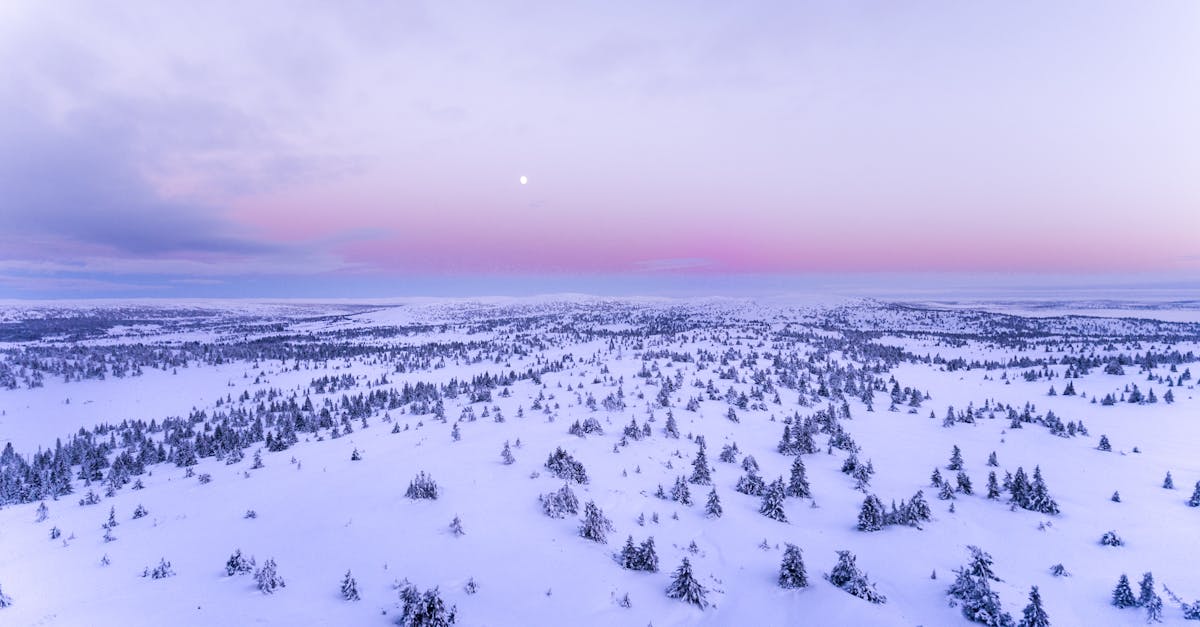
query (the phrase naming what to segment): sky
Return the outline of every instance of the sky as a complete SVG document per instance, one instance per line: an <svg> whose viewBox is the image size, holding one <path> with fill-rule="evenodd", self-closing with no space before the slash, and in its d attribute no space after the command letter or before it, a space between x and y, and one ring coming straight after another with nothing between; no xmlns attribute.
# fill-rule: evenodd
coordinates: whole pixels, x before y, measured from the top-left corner
<svg viewBox="0 0 1200 627"><path fill-rule="evenodd" d="M377 2L48 2L9 0L0 4L0 298L382 296L422 293L658 290L819 284L823 277L1024 277L1200 284L1200 4L1191 0L1108 2L823 2Z"/></svg>

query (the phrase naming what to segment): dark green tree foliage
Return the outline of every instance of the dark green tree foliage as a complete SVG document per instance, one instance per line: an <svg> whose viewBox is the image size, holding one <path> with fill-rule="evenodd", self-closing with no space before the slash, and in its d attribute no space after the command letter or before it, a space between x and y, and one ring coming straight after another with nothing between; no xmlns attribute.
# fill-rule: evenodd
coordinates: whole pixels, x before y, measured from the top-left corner
<svg viewBox="0 0 1200 627"><path fill-rule="evenodd" d="M437 587L427 590L423 594L418 592L415 586L410 584L401 589L400 595L402 604L401 614L396 623L402 627L449 627L455 624L457 619L457 608L453 606L447 608Z"/></svg>
<svg viewBox="0 0 1200 627"><path fill-rule="evenodd" d="M873 532L882 530L885 516L883 504L877 496L873 495L868 495L864 500L858 518L858 529L861 531Z"/></svg>
<svg viewBox="0 0 1200 627"><path fill-rule="evenodd" d="M705 516L708 518L721 518L723 511L719 497L714 487L708 494L705 510Z"/></svg>
<svg viewBox="0 0 1200 627"><path fill-rule="evenodd" d="M782 522L787 522L787 518L783 506L786 496L786 490L782 477L779 477L768 486L764 491L759 511L765 516L774 520Z"/></svg>
<svg viewBox="0 0 1200 627"><path fill-rule="evenodd" d="M579 506L578 499L568 484L564 484L559 490L538 496L545 515L554 518L565 518L568 514L573 515L578 513Z"/></svg>
<svg viewBox="0 0 1200 627"><path fill-rule="evenodd" d="M357 587L357 583L350 570L348 570L343 578L340 589L343 599L349 601L360 601L360 596Z"/></svg>
<svg viewBox="0 0 1200 627"><path fill-rule="evenodd" d="M987 486L987 498L990 500L998 500L1001 495L1000 487L997 480L995 472L992 470L989 474Z"/></svg>
<svg viewBox="0 0 1200 627"><path fill-rule="evenodd" d="M711 485L711 469L707 461L705 447L702 443L693 462L693 472L689 480L690 483L700 485Z"/></svg>
<svg viewBox="0 0 1200 627"><path fill-rule="evenodd" d="M580 535L585 538L600 543L606 543L607 539L607 534L614 529L611 520L606 517L600 509L592 500L585 504L584 511L584 516L579 529Z"/></svg>
<svg viewBox="0 0 1200 627"><path fill-rule="evenodd" d="M975 546L968 546L972 558L967 565L955 571L956 579L947 592L952 597L961 605L963 615L969 620L994 627L1004 627L1013 625L1013 618L1003 610L998 594L991 589L990 581L1002 581L993 573L991 556Z"/></svg>
<svg viewBox="0 0 1200 627"><path fill-rule="evenodd" d="M410 483L405 495L409 499L423 499L436 500L440 493L439 487L435 481L422 470Z"/></svg>
<svg viewBox="0 0 1200 627"><path fill-rule="evenodd" d="M808 582L804 563L803 563L801 551L795 544L787 543L781 565L778 580L780 587L789 589L800 588L808 586Z"/></svg>
<svg viewBox="0 0 1200 627"><path fill-rule="evenodd" d="M553 475L561 479L581 484L588 484L588 478L583 465L559 447L547 459L545 466Z"/></svg>
<svg viewBox="0 0 1200 627"><path fill-rule="evenodd" d="M625 545L621 552L615 555L616 561L624 568L631 570L653 572L657 572L659 568L658 557L655 548L653 537L650 537L639 546L634 545L632 536L629 536Z"/></svg>
<svg viewBox="0 0 1200 627"><path fill-rule="evenodd" d="M248 574L254 571L256 565L253 558L247 560L238 548L227 561L225 568L228 576Z"/></svg>
<svg viewBox="0 0 1200 627"><path fill-rule="evenodd" d="M706 599L707 591L694 576L690 562L685 556L673 575L672 580L666 591L668 597L682 600L703 609L709 604Z"/></svg>
<svg viewBox="0 0 1200 627"><path fill-rule="evenodd" d="M811 498L811 488L806 476L806 469L801 456L796 456L792 465L787 490L787 496L803 498ZM1200 483L1198 483L1198 489L1200 489Z"/></svg>
<svg viewBox="0 0 1200 627"><path fill-rule="evenodd" d="M960 470L956 475L957 490L962 493L968 495L973 495L973 487L970 478L964 471Z"/></svg>
<svg viewBox="0 0 1200 627"><path fill-rule="evenodd" d="M960 448L955 444L952 449L952 453L946 469L954 471L959 471L963 469L963 460Z"/></svg>
<svg viewBox="0 0 1200 627"><path fill-rule="evenodd" d="M1151 572L1145 572L1140 582L1139 587L1139 594L1137 602L1139 606L1144 606L1156 595L1154 579Z"/></svg>
<svg viewBox="0 0 1200 627"><path fill-rule="evenodd" d="M829 582L852 595L876 604L886 603L886 597L877 591L866 575L857 568L855 555L849 551L842 551L838 550L838 562L825 577Z"/></svg>
<svg viewBox="0 0 1200 627"><path fill-rule="evenodd" d="M1133 593L1127 576L1122 574L1111 596L1111 604L1119 608L1137 607L1137 600Z"/></svg>
<svg viewBox="0 0 1200 627"><path fill-rule="evenodd" d="M263 594L273 594L279 588L286 587L286 581L277 573L277 565L273 559L269 558L264 562L262 567L255 571L254 576L255 581L258 588Z"/></svg>
<svg viewBox="0 0 1200 627"><path fill-rule="evenodd" d="M1037 586L1032 586L1029 595L1029 604L1024 608L1023 615L1017 627L1050 627L1050 622L1049 617L1042 604L1041 597Z"/></svg>

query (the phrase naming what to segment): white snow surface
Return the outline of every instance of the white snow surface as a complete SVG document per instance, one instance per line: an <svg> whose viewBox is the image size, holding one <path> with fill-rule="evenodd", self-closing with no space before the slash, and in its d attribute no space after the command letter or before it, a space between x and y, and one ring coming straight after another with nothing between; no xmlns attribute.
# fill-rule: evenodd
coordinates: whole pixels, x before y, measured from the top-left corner
<svg viewBox="0 0 1200 627"><path fill-rule="evenodd" d="M234 465L207 456L190 470L213 477L204 485L171 462L151 466L141 491L126 486L92 506L77 504L91 487L76 479L73 494L46 502L49 519L36 523L37 502L0 506L0 588L13 604L0 610L0 625L389 625L400 614L395 583L406 578L422 590L436 586L462 625L970 625L947 601L946 590L974 544L992 554L1001 581L993 584L1006 610L1019 620L1030 586L1037 585L1054 625L1141 625L1144 611L1112 607L1108 597L1122 572L1135 586L1146 570L1190 603L1200 598L1200 509L1184 504L1200 476L1200 408L1194 378L1173 389L1175 403L1098 405L1090 400L1135 384L1162 397L1168 388L1147 376L1178 376L1194 362L1110 376L1099 367L1072 382L1082 396L1063 396L1065 365L1047 365L1054 378L1025 381L1020 375L1041 365L949 370L942 364L904 361L877 374L930 394L915 413L888 411L888 392L875 392L872 411L857 397L846 398L852 417L841 422L876 469L868 490L890 504L923 489L934 516L922 529L894 526L872 534L855 529L864 495L840 469L846 454L816 435L820 452L804 456L814 498L787 498L785 524L758 514L760 499L733 490L743 469L716 459L723 445L734 442L759 462L764 480L787 476L793 458L775 451L786 419L824 409L829 399L802 407L798 390L777 386L756 409L736 409L740 422L728 421L725 399L708 400L696 380L750 394L756 369L774 378L768 353L806 358L819 349L807 341L788 341L785 330L831 338L866 331L915 355L998 361L1068 354L1060 341L1094 354L1200 351L1200 326L1170 326L1171 340L1124 342L1117 334L1151 333L1152 319L1194 321L1189 308L1038 307L896 306L869 300L631 299L560 296L522 299L408 299L403 302L305 303L196 302L5 305L0 322L111 315L121 319L93 335L0 340L2 352L34 347L147 345L170 349L188 341L230 344L291 334L344 347L431 347L463 343L462 353L429 359L429 368L398 372L383 352L315 360L251 359L145 371L139 375L70 381L47 374L42 387L0 390L0 441L26 457L86 427L257 408L272 391L278 400L311 398L315 406L350 395L529 369L565 358L565 369L495 390L491 402L445 399L445 421L399 408L375 412L345 436L305 433L287 451L269 452L258 442ZM585 465L591 482L574 488L581 502L594 501L616 526L605 545L578 536L578 515L556 520L542 514L537 496L562 486L542 465L561 446ZM1041 515L984 498L988 470L1014 471L1039 466L1062 513ZM1034 423L1013 431L1004 415L943 428L946 409L978 408L986 401L1084 421L1090 435L1064 438ZM702 434L725 515L714 520L703 516L708 486L691 485L692 507L653 496L689 472ZM888 602L873 606L822 579L844 548L852 551ZM287 586L272 595L259 594L250 576L225 576L224 562L236 548L261 562L273 557ZM1055 329L1019 348L988 340L987 308ZM939 501L929 473L944 466L957 444L977 493ZM709 593L703 610L664 595L672 573L686 555ZM625 571L611 558L629 536L656 541L661 568L657 573ZM662 433L668 409L657 404L658 384L636 375L645 366L684 381L670 405L683 437L673 440ZM788 591L775 584L785 542L802 548L810 586ZM440 499L416 502L403 496L410 480L424 470L441 485ZM645 350L716 354L700 372L693 362L641 358ZM682 331L650 334L646 322L665 315L688 316L697 323ZM317 376L354 376L356 387L320 395L308 385ZM628 406L615 412L583 406L588 394L600 401L620 386ZM606 432L582 438L567 434L572 421L597 418ZM620 445L624 425L651 420L652 436ZM362 601L343 601L338 586L348 569L356 576ZM156 581L141 575L164 557L177 575ZM1164 624L1189 624L1165 594ZM111 507L119 522L109 543L101 536ZM1110 529L1128 542L1113 549L1097 542ZM828 359L857 368L869 365L836 351ZM499 455L506 440L518 461L504 466ZM456 538L447 525L459 515L467 533ZM1113 443L1111 453L1096 450L1101 433ZM1050 575L1055 563L1066 565L1070 578ZM740 380L721 379L719 371L733 366ZM693 395L702 398L698 412L684 409ZM479 420L458 421L467 406ZM250 469L259 448L265 467ZM1161 488L1167 470L1177 489ZM130 519L138 504L150 515ZM995 450L1000 467L984 465ZM546 410L531 408L541 393Z"/></svg>

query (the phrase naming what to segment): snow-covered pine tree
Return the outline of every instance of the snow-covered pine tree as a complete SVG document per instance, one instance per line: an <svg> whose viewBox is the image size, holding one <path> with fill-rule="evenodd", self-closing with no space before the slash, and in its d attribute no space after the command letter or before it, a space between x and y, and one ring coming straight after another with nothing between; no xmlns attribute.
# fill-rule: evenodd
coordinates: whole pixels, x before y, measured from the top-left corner
<svg viewBox="0 0 1200 627"><path fill-rule="evenodd" d="M272 558L268 558L260 568L255 571L254 576L255 581L258 588L263 594L272 594L279 588L286 587L286 581L278 574L276 562Z"/></svg>
<svg viewBox="0 0 1200 627"><path fill-rule="evenodd" d="M1170 471L1167 471L1163 483L1162 487L1165 489L1175 489L1172 475Z"/></svg>
<svg viewBox="0 0 1200 627"><path fill-rule="evenodd" d="M1018 627L1049 627L1050 623L1048 614L1042 604L1041 597L1037 586L1032 586L1029 595L1029 604L1024 608L1022 618L1018 623Z"/></svg>
<svg viewBox="0 0 1200 627"><path fill-rule="evenodd" d="M953 445L952 451L949 462L946 468L953 471L959 471L963 469L963 460L961 450L957 445Z"/></svg>
<svg viewBox="0 0 1200 627"><path fill-rule="evenodd" d="M666 591L668 597L682 600L703 609L709 605L706 598L707 591L694 576L689 559L685 556L680 565L675 571L671 582Z"/></svg>
<svg viewBox="0 0 1200 627"><path fill-rule="evenodd" d="M1155 593L1151 597L1144 605L1147 617L1147 623L1158 623L1162 622L1163 602L1161 597ZM1154 393L1151 390L1151 395Z"/></svg>
<svg viewBox="0 0 1200 627"><path fill-rule="evenodd" d="M1197 481L1194 489L1193 493L1187 503L1191 507L1200 507L1200 481Z"/></svg>
<svg viewBox="0 0 1200 627"><path fill-rule="evenodd" d="M801 456L797 455L792 463L786 494L791 497L807 498L811 498L811 488L806 476L806 469Z"/></svg>
<svg viewBox="0 0 1200 627"><path fill-rule="evenodd" d="M973 495L973 487L970 478L964 471L960 470L957 474L956 479L957 487L957 491L967 495Z"/></svg>
<svg viewBox="0 0 1200 627"><path fill-rule="evenodd" d="M1138 606L1145 606L1156 593L1154 579L1151 572L1145 572L1139 584L1139 595L1137 600Z"/></svg>
<svg viewBox="0 0 1200 627"><path fill-rule="evenodd" d="M0 609L7 608L13 604L12 598L3 592L2 586L0 586Z"/></svg>
<svg viewBox="0 0 1200 627"><path fill-rule="evenodd" d="M705 516L708 518L720 518L723 513L723 509L721 505L720 499L714 487L708 494L705 510Z"/></svg>
<svg viewBox="0 0 1200 627"><path fill-rule="evenodd" d="M882 530L884 523L884 508L882 503L878 497L872 494L867 496L864 500L858 518L858 529L861 531L873 532Z"/></svg>
<svg viewBox="0 0 1200 627"><path fill-rule="evenodd" d="M1127 576L1123 573L1119 579L1118 583L1114 589L1111 596L1111 604L1119 608L1123 608L1134 607L1138 605L1137 600L1133 593Z"/></svg>
<svg viewBox="0 0 1200 627"><path fill-rule="evenodd" d="M459 537L465 534L460 517L456 514L450 523L449 528L451 532L455 537Z"/></svg>
<svg viewBox="0 0 1200 627"><path fill-rule="evenodd" d="M1112 451L1111 445L1106 435L1102 434L1100 438L1098 446L1097 445L1098 450L1108 452Z"/></svg>
<svg viewBox="0 0 1200 627"><path fill-rule="evenodd" d="M506 465L510 465L515 462L515 458L510 448L509 442L505 440L504 446L501 453L502 462Z"/></svg>
<svg viewBox="0 0 1200 627"><path fill-rule="evenodd" d="M990 581L1001 581L992 570L992 559L990 555L975 546L967 546L972 555L971 560L967 565L955 571L956 579L947 591L948 595L958 600L961 606L963 615L969 620L995 627L1002 627L1014 624L1011 616L1004 612L997 593L990 588Z"/></svg>
<svg viewBox="0 0 1200 627"><path fill-rule="evenodd" d="M227 561L225 568L228 576L252 573L255 567L255 563L253 558L247 560L238 548Z"/></svg>
<svg viewBox="0 0 1200 627"><path fill-rule="evenodd" d="M539 496L539 500L542 506L543 513L552 518L565 518L568 514L573 515L578 513L579 505L578 500L569 484L565 484L557 491L545 494Z"/></svg>
<svg viewBox="0 0 1200 627"><path fill-rule="evenodd" d="M881 604L886 602L886 597L877 591L866 575L857 568L855 555L849 551L838 550L838 561L826 576L827 580L834 585L851 594L875 604Z"/></svg>
<svg viewBox="0 0 1200 627"><path fill-rule="evenodd" d="M357 587L357 583L350 570L347 570L340 587L341 594L344 600L351 601L360 601L360 596Z"/></svg>
<svg viewBox="0 0 1200 627"><path fill-rule="evenodd" d="M998 500L1001 495L1000 487L996 477L995 471L990 471L989 473L987 485L987 498L990 500Z"/></svg>
<svg viewBox="0 0 1200 627"><path fill-rule="evenodd" d="M761 514L767 517L780 522L787 522L787 518L783 506L786 496L786 489L781 476L774 481L764 490L759 510Z"/></svg>
<svg viewBox="0 0 1200 627"><path fill-rule="evenodd" d="M420 471L417 477L412 480L405 494L406 497L414 500L421 499L437 500L440 492L438 484L428 475L424 471Z"/></svg>
<svg viewBox="0 0 1200 627"><path fill-rule="evenodd" d="M795 544L787 543L781 565L778 580L780 587L790 589L808 587L808 582L805 567L802 558L801 550Z"/></svg>
<svg viewBox="0 0 1200 627"><path fill-rule="evenodd" d="M693 461L693 472L688 481L693 484L702 485L711 485L711 469L707 461L706 455L705 446L701 445L698 450L695 458Z"/></svg>
<svg viewBox="0 0 1200 627"><path fill-rule="evenodd" d="M581 536L590 540L601 543L606 543L607 539L607 534L614 529L611 520L607 518L596 504L592 501L588 501L585 505L583 518L579 530Z"/></svg>
<svg viewBox="0 0 1200 627"><path fill-rule="evenodd" d="M682 476L678 476L671 491L671 496L672 500L680 503L686 506L691 506L693 502L687 482Z"/></svg>

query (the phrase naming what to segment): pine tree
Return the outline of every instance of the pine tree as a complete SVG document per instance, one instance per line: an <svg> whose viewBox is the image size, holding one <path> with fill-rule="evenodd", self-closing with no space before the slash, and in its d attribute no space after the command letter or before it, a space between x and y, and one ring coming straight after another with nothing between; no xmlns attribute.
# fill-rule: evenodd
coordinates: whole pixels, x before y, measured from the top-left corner
<svg viewBox="0 0 1200 627"><path fill-rule="evenodd" d="M711 485L711 469L708 464L704 445L702 444L699 448L693 463L693 472L688 481L693 484L702 485Z"/></svg>
<svg viewBox="0 0 1200 627"><path fill-rule="evenodd" d="M990 581L1001 581L992 570L992 559L990 555L975 546L967 546L972 555L970 562L965 566L955 571L956 579L946 593L960 601L963 615L969 620L993 626L1004 626L1013 624L1011 616L1004 612L997 593L990 588Z"/></svg>
<svg viewBox="0 0 1200 627"><path fill-rule="evenodd" d="M789 482L787 488L786 494L791 497L806 498L811 498L811 489L808 481L806 477L806 469L801 456L796 456L792 465Z"/></svg>
<svg viewBox="0 0 1200 627"><path fill-rule="evenodd" d="M510 465L515 462L515 458L510 448L508 440L506 441L502 450L501 454L502 460L505 465Z"/></svg>
<svg viewBox="0 0 1200 627"><path fill-rule="evenodd" d="M992 467L997 467L999 466L997 458L995 451L992 451L989 455L987 462L987 466Z"/></svg>
<svg viewBox="0 0 1200 627"><path fill-rule="evenodd" d="M12 598L4 593L1 586L0 589L0 609L7 608L13 604Z"/></svg>
<svg viewBox="0 0 1200 627"><path fill-rule="evenodd" d="M720 499L714 487L708 494L705 510L705 516L709 518L720 518L723 513L723 509L721 505Z"/></svg>
<svg viewBox="0 0 1200 627"><path fill-rule="evenodd" d="M455 537L459 537L465 534L460 517L457 515L455 515L451 522L449 526L450 531Z"/></svg>
<svg viewBox="0 0 1200 627"><path fill-rule="evenodd" d="M1111 446L1108 439L1106 435L1102 434L1098 446L1098 450L1107 452L1111 451Z"/></svg>
<svg viewBox="0 0 1200 627"><path fill-rule="evenodd" d="M764 491L759 511L765 516L774 520L781 522L787 522L787 518L783 506L786 496L786 490L781 476L768 486Z"/></svg>
<svg viewBox="0 0 1200 627"><path fill-rule="evenodd" d="M779 574L778 581L780 587L789 589L800 588L808 586L807 576L800 549L796 545L787 543Z"/></svg>
<svg viewBox="0 0 1200 627"><path fill-rule="evenodd" d="M1048 614L1043 607L1039 591L1037 586L1032 586L1029 595L1029 603L1024 609L1022 618L1018 624L1018 627L1049 627L1050 623Z"/></svg>
<svg viewBox="0 0 1200 627"><path fill-rule="evenodd" d="M1134 607L1138 605L1137 600L1132 591L1129 580L1125 574L1122 574L1111 596L1111 604L1119 608L1123 608Z"/></svg>
<svg viewBox="0 0 1200 627"><path fill-rule="evenodd" d="M1165 489L1175 489L1173 479L1170 471L1167 471L1162 487Z"/></svg>
<svg viewBox="0 0 1200 627"><path fill-rule="evenodd" d="M1147 616L1147 623L1157 623L1162 622L1163 604L1162 598L1157 594L1153 594L1149 600L1144 605Z"/></svg>
<svg viewBox="0 0 1200 627"><path fill-rule="evenodd" d="M286 587L285 580L277 573L277 565L273 559L269 558L264 563L262 567L255 571L254 576L258 589L264 594L273 594L279 588Z"/></svg>
<svg viewBox="0 0 1200 627"><path fill-rule="evenodd" d="M1200 507L1200 480L1195 485L1194 491L1187 503L1191 507Z"/></svg>
<svg viewBox="0 0 1200 627"><path fill-rule="evenodd" d="M659 562L656 550L653 535L644 540L637 549L636 569L651 572L658 572L659 568Z"/></svg>
<svg viewBox="0 0 1200 627"><path fill-rule="evenodd" d="M922 490L918 490L906 505L906 509L905 518L908 524L914 526L919 526L917 523L931 520L932 514L931 510L925 498Z"/></svg>
<svg viewBox="0 0 1200 627"><path fill-rule="evenodd" d="M871 532L882 530L884 523L884 509L881 501L874 495L868 495L864 500L858 519L858 530L863 531Z"/></svg>
<svg viewBox="0 0 1200 627"><path fill-rule="evenodd" d="M679 599L704 609L708 604L706 599L707 591L693 575L691 564L687 557L684 557L681 564L674 573L671 584L667 588L666 593L669 598Z"/></svg>
<svg viewBox="0 0 1200 627"><path fill-rule="evenodd" d="M357 587L357 583L350 570L347 570L341 584L341 593L344 600L351 601L360 601L360 596Z"/></svg>
<svg viewBox="0 0 1200 627"><path fill-rule="evenodd" d="M1059 509L1057 504L1050 496L1040 471L1040 466L1035 466L1031 488L1031 499L1028 509L1041 513L1048 514L1059 514Z"/></svg>
<svg viewBox="0 0 1200 627"><path fill-rule="evenodd" d="M693 503L687 481L686 482L682 476L678 477L671 491L671 498L675 501L690 507Z"/></svg>
<svg viewBox="0 0 1200 627"><path fill-rule="evenodd" d="M253 558L247 560L238 548L227 561L225 568L228 576L252 573L255 567L255 563Z"/></svg>
<svg viewBox="0 0 1200 627"><path fill-rule="evenodd" d="M987 498L991 500L998 500L1001 495L1000 488L994 471L990 471L989 474L987 486Z"/></svg>
<svg viewBox="0 0 1200 627"><path fill-rule="evenodd" d="M957 490L967 495L973 495L973 488L969 477L965 472L960 470L956 475Z"/></svg>
<svg viewBox="0 0 1200 627"><path fill-rule="evenodd" d="M1145 572L1140 582L1139 587L1139 595L1137 601L1138 606L1145 606L1156 593L1154 579L1151 572Z"/></svg>
<svg viewBox="0 0 1200 627"><path fill-rule="evenodd" d="M670 438L678 439L680 436L675 418L672 412L668 409L664 430L666 436Z"/></svg>
<svg viewBox="0 0 1200 627"><path fill-rule="evenodd" d="M963 460L960 448L955 444L952 449L952 452L947 469L954 471L960 471L963 467Z"/></svg>
<svg viewBox="0 0 1200 627"><path fill-rule="evenodd" d="M876 604L886 603L886 597L877 591L866 575L857 568L855 555L849 551L839 550L837 563L826 576L827 580L834 585L855 596Z"/></svg>
<svg viewBox="0 0 1200 627"><path fill-rule="evenodd" d="M607 533L614 529L611 520L606 517L600 509L593 501L589 501L585 504L584 511L584 517L579 530L581 536L590 540L601 543L606 543L607 539Z"/></svg>

